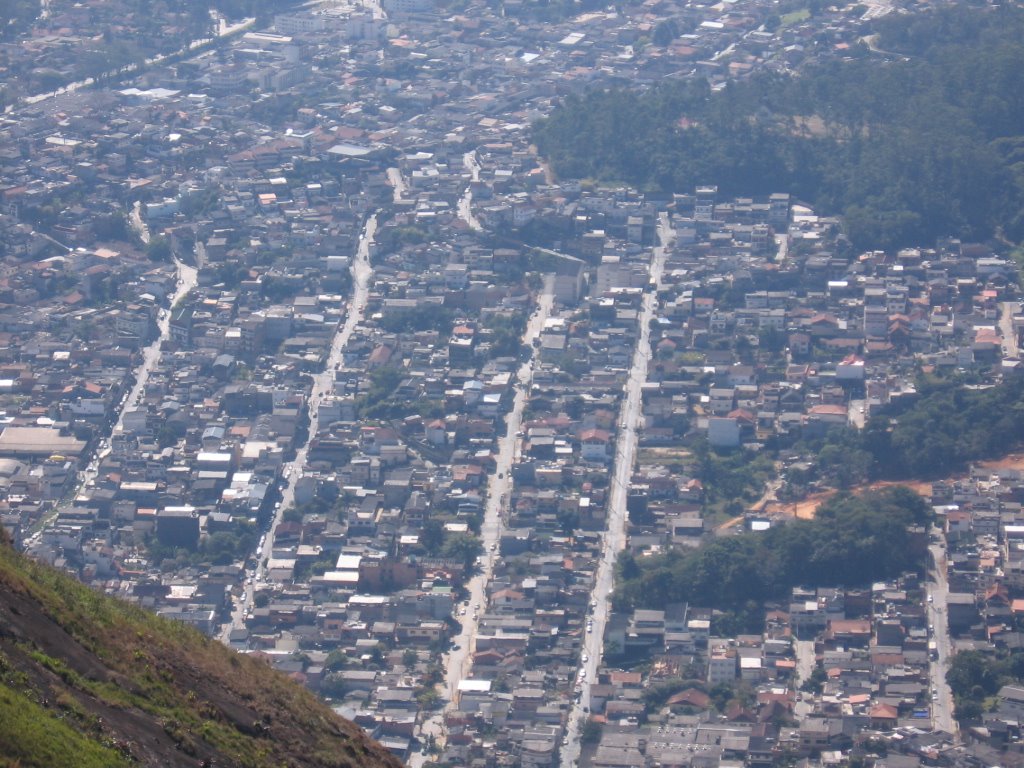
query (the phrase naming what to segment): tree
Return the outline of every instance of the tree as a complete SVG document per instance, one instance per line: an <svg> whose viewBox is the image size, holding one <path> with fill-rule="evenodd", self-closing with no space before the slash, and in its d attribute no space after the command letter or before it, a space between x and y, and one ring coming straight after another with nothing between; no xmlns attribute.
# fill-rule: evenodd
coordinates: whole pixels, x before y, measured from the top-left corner
<svg viewBox="0 0 1024 768"><path fill-rule="evenodd" d="M822 665L819 664L815 666L807 680L802 681L800 689L803 691L815 694L820 694L826 681L827 681L827 675Z"/></svg>
<svg viewBox="0 0 1024 768"><path fill-rule="evenodd" d="M651 40L653 44L663 48L668 46L675 38L678 34L676 26L673 20L669 19L665 19L658 23L652 34Z"/></svg>
<svg viewBox="0 0 1024 768"><path fill-rule="evenodd" d="M441 698L438 692L432 688L428 688L420 691L416 696L417 703L421 709L428 710L436 708L441 703Z"/></svg>
<svg viewBox="0 0 1024 768"><path fill-rule="evenodd" d="M442 551L444 557L461 561L468 570L473 565L476 559L483 551L482 545L478 538L471 534L462 532L454 532L447 535Z"/></svg>
<svg viewBox="0 0 1024 768"><path fill-rule="evenodd" d="M153 237L146 246L146 252L147 256L151 261L158 262L168 262L172 260L172 251L169 243L164 237Z"/></svg>
<svg viewBox="0 0 1024 768"><path fill-rule="evenodd" d="M595 744L600 742L601 737L603 730L602 725L598 722L588 717L581 729L580 734L581 743L588 744Z"/></svg>
<svg viewBox="0 0 1024 768"><path fill-rule="evenodd" d="M331 672L346 668L351 661L343 649L335 649L328 654L323 664L325 671Z"/></svg>
<svg viewBox="0 0 1024 768"><path fill-rule="evenodd" d="M431 518L424 522L419 535L419 542L429 554L436 555L444 544L445 540L445 528L443 523L439 520Z"/></svg>

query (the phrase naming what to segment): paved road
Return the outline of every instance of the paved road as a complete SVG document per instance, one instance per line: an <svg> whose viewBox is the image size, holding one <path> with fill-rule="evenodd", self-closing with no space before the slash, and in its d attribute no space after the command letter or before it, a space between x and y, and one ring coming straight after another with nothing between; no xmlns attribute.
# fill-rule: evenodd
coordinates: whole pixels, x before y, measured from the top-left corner
<svg viewBox="0 0 1024 768"><path fill-rule="evenodd" d="M97 478L99 461L110 452L109 438L123 429L123 421L126 410L134 406L144 391L149 377L161 358L161 348L164 341L169 338L170 313L161 309L157 323L158 335L150 344L141 350L142 360L135 372L135 384L117 407L117 414L110 432L99 444L94 447L86 465L79 473L75 490L71 495L75 496ZM177 288L170 301L171 307L197 285L197 270L176 259ZM55 519L60 510L60 506L38 523L38 531L27 539L26 547L33 547L40 539L40 531ZM136 211L134 216L129 217L132 226L138 231L144 242L148 242L149 234Z"/></svg>
<svg viewBox="0 0 1024 768"><path fill-rule="evenodd" d="M329 355L323 371L313 376L309 402L310 425L309 439L317 434L319 426L319 410L317 406L322 395L333 391L335 369L341 362L344 351L353 332L363 316L369 291L372 272L369 253L377 225L376 213L369 217L361 234L356 254L350 267L353 277L353 289L345 320L334 335ZM295 460L285 464L282 470L285 480L280 504L273 518L257 561L255 587L268 581L267 564L272 555L274 538L284 512L294 501L295 485L305 467L309 443L308 438L305 444L297 447ZM254 587L247 587L243 599L237 601L230 620L222 630L221 639L225 641L232 629L244 627L244 618L250 609L254 596Z"/></svg>
<svg viewBox="0 0 1024 768"><path fill-rule="evenodd" d="M445 712L454 710L459 682L471 676L472 658L479 626L479 618L486 610L486 585L490 581L498 554L497 549L512 488L511 469L516 459L523 414L532 382L533 364L532 358L517 370L513 406L506 419L506 433L499 438L495 470L489 478L487 504L481 530L481 540L484 550L481 570L468 581L469 604L466 615L462 617L462 630L452 641L460 650L451 650L443 660L445 668L444 695L446 702L444 709L423 721L417 734L421 741L432 735L440 744L444 737L443 718ZM551 311L553 302L553 279L549 276L545 281L545 287L538 299L537 309L530 319L522 337L523 343L532 347L533 339L538 338ZM419 768L428 758L416 752L407 763L412 768Z"/></svg>
<svg viewBox="0 0 1024 768"><path fill-rule="evenodd" d="M404 201L407 188L407 183L399 168L395 167L387 168L386 174L387 178L393 189L393 201L397 203Z"/></svg>
<svg viewBox="0 0 1024 768"><path fill-rule="evenodd" d="M797 686L801 685L809 679L816 665L815 644L813 640L794 640L794 648L796 659ZM799 722L810 713L813 705L810 696L806 699L798 692L798 699L795 706L795 716Z"/></svg>
<svg viewBox="0 0 1024 768"><path fill-rule="evenodd" d="M466 189L458 204L458 215L470 228L476 231L482 231L482 226L472 212L472 188L468 184ZM476 151L466 152L463 158L464 165L471 175L471 181L479 181L479 176L480 168L476 158Z"/></svg>
<svg viewBox="0 0 1024 768"><path fill-rule="evenodd" d="M848 420L850 425L858 429L863 429L867 415L866 410L867 405L866 400L860 399L851 399L848 406Z"/></svg>
<svg viewBox="0 0 1024 768"><path fill-rule="evenodd" d="M777 251L775 259L776 262L781 263L787 259L790 242L789 234L777 234L774 238L777 247Z"/></svg>
<svg viewBox="0 0 1024 768"><path fill-rule="evenodd" d="M1013 325L1013 316L1021 312L1020 302L1016 301L1001 302L998 327L1002 340L1002 346L1004 357L1012 359L1019 359L1019 350L1015 331Z"/></svg>
<svg viewBox="0 0 1024 768"><path fill-rule="evenodd" d="M142 64L132 63L99 75L98 79L114 77L124 77L139 72L148 67L161 64L175 57L189 54L209 44L243 31L251 27L255 22L255 18L249 18L228 26L221 19L215 37L193 40L175 52L146 59ZM55 90L23 97L20 101L25 104L32 105L60 95L69 94L86 87L94 85L98 78L88 77L82 80L70 83ZM10 105L4 110L8 112L13 111L15 105Z"/></svg>
<svg viewBox="0 0 1024 768"><path fill-rule="evenodd" d="M609 596L614 586L614 568L618 555L626 543L626 498L632 474L637 443L637 434L642 418L642 386L646 382L650 349L649 327L657 306L656 291L647 291L643 298L643 304L639 320L639 336L625 389L625 397L622 403L608 503L607 524L593 590L588 624L592 622L583 636L580 671L578 679L579 695L570 710L566 733L561 752L561 768L570 768L578 762L580 751L580 727L590 706L590 687L596 677L601 659L605 626L611 612ZM655 286L660 287L668 247L674 236L667 214L661 214L658 230L659 245L654 249L649 270ZM589 660L582 663L582 654L586 654Z"/></svg>
<svg viewBox="0 0 1024 768"><path fill-rule="evenodd" d="M932 558L932 566L929 570L928 592L930 599L928 606L929 625L932 629L930 638L936 642L937 658L930 663L929 674L931 689L936 696L932 703L932 721L934 729L954 734L958 733L951 690L945 680L945 675L953 654L948 628L947 598L949 593L946 572L946 553L944 540L929 547Z"/></svg>

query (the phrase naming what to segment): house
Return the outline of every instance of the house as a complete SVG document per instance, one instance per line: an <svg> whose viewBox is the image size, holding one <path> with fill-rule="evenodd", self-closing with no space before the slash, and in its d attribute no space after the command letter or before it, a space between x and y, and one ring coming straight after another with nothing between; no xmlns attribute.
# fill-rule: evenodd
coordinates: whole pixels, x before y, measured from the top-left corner
<svg viewBox="0 0 1024 768"><path fill-rule="evenodd" d="M596 428L583 431L580 435L580 454L582 459L587 461L606 462L609 458L610 435L608 431Z"/></svg>

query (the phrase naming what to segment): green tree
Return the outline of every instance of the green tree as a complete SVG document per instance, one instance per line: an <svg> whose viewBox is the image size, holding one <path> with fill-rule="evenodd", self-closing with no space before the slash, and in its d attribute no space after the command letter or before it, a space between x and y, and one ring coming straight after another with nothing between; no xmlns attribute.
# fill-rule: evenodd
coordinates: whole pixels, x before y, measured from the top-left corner
<svg viewBox="0 0 1024 768"><path fill-rule="evenodd" d="M483 552L483 548L478 538L472 534L460 532L448 533L442 549L442 556L460 561L469 569L474 563L477 557Z"/></svg>
<svg viewBox="0 0 1024 768"><path fill-rule="evenodd" d="M158 262L168 262L172 260L172 251L169 243L164 237L153 237L146 246L146 252L147 256L151 261Z"/></svg>
<svg viewBox="0 0 1024 768"><path fill-rule="evenodd" d="M434 555L438 554L445 541L445 528L444 523L437 519L431 518L424 522L419 534L419 542L429 554Z"/></svg>

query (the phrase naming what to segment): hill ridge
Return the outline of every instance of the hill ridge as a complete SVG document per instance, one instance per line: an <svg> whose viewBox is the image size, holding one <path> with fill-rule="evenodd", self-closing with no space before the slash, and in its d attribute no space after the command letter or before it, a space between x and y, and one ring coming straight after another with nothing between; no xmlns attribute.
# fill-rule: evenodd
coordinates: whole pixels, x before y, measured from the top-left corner
<svg viewBox="0 0 1024 768"><path fill-rule="evenodd" d="M354 725L336 715L309 692L257 658L240 655L184 625L152 615L138 607L95 592L54 569L19 555L0 537L0 766L174 766L288 766L316 768L397 768L399 761Z"/></svg>

